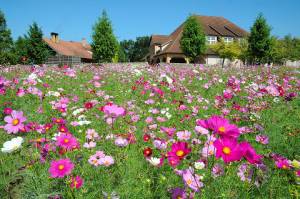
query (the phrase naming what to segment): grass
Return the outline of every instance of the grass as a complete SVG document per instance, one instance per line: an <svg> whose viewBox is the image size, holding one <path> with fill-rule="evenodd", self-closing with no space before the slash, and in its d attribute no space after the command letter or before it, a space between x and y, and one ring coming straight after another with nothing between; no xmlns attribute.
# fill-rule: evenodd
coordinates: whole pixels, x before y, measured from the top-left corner
<svg viewBox="0 0 300 199"><path fill-rule="evenodd" d="M295 159L299 160L300 142L300 101L298 96L291 101L286 101L281 96L278 102L274 102L274 97L268 96L249 102L246 98L247 94L244 88L252 82L257 81L257 75L263 71L267 75L267 69L249 69L241 70L214 68L194 73L188 68L181 72L175 71L167 74L177 79L175 86L178 91L172 92L164 86L165 100L155 97L155 104L149 106L143 102L149 98L149 94L141 95L141 88L134 91L131 88L140 77L135 75L133 70L117 66L109 69L90 68L84 69L78 69L76 79L64 75L61 69L52 68L47 70L36 87L44 92L62 90L61 94L70 98L78 95L79 101L70 103L67 115L68 127L82 145L85 141L85 133L87 129L94 128L103 138L97 142L97 147L91 150L83 148L64 154L76 164L73 174L82 176L84 180L84 186L77 190L70 189L66 179L50 179L48 171L51 159L57 159L59 155L52 153L44 165L39 162L39 150L33 147L28 141L42 137L51 138L57 130L53 128L44 135L34 132L20 135L25 139L21 149L11 154L0 153L0 198L46 198L58 194L66 198L104 198L103 192L110 193L115 192L122 198L170 198L170 189L177 187L184 187L182 178L174 173L173 169L166 163L160 168L154 167L147 162L143 155L143 150L146 146L153 147L151 143L143 143L143 136L145 132L149 132L145 119L152 114L147 111L151 108L169 108L172 117L160 126L175 126L177 130L186 130L193 131L196 119L209 117L214 114L221 114L221 108L216 107L214 103L216 95L220 95L226 87L227 79L232 75L245 79L245 83L241 85L241 92L225 104L223 108L231 109L233 102L246 106L252 103L260 106L262 102L268 103L268 108L257 112L261 118L248 119L252 113L243 113L233 109L228 117L230 119L247 117L235 123L240 127L245 126L251 127L255 124L259 124L264 127L263 134L269 135L269 145L261 145L255 141L256 131L250 134L242 135L241 139L249 141L259 153L265 156L264 161L268 169L261 187L257 187L252 183L242 182L237 175L237 169L240 163L233 163L225 168L225 175L212 179L210 169L200 170L198 174L204 175L204 187L194 198L300 198L299 187L296 183L296 177L292 170L281 170L276 168L273 160L269 157L269 153L277 153L291 160ZM96 100L100 101L98 107L105 104L107 100L95 95L95 91L105 91L105 95L114 96L110 100L123 107L127 107L130 100L134 105L133 112L141 117L137 123L130 122L130 116L118 119L112 128L103 121L103 113L94 108L84 113L87 119L93 123L89 125L73 127L68 123L76 119L72 114L71 107L81 108L86 101ZM51 108L50 102L58 99L53 96L45 97L41 101L37 96L28 94L23 97L15 97L16 88L9 88L6 95L0 96L0 109L4 108L4 102L10 102L13 110L22 110L29 121L33 121L42 124L50 122L52 117L61 117L61 113ZM88 158L98 150L102 150L107 154L114 157L115 164L109 167L94 167L88 163ZM113 141L104 139L109 134L122 134L134 131L137 140L135 144L131 144L123 148L117 147ZM160 73L168 71L166 68L146 70L143 66L137 68L143 72L143 76L153 84L159 84ZM299 79L299 75L290 68L283 67L272 69L271 74L275 75L275 79L279 81L287 74ZM186 159L179 165L179 169L187 168L191 162L200 158L200 146L195 146L191 159ZM186 115L191 115L191 106L200 106L199 112L188 120L179 122ZM2 74L9 79L17 75L21 78L26 78L30 72L25 71L18 74L13 72ZM101 78L101 87L96 89L90 81L97 72ZM15 136L6 134L4 130L0 128L0 145ZM182 101L190 108L185 111L177 111L178 103L172 104L173 100ZM192 103L187 103L186 93L194 96ZM0 124L4 125L4 114L0 115ZM208 89L204 89L202 85L213 82ZM43 113L36 113L39 107L43 107ZM162 136L159 130L154 130L155 135ZM196 96L201 96L204 100L198 102ZM50 84L50 88L43 87L42 83ZM294 83L292 90L299 93ZM154 151L155 156L159 156L159 151ZM180 76L186 78L180 82ZM223 160L217 160L221 165ZM224 82L219 82L220 77ZM204 142L205 138L199 137ZM266 78L262 82L266 84Z"/></svg>

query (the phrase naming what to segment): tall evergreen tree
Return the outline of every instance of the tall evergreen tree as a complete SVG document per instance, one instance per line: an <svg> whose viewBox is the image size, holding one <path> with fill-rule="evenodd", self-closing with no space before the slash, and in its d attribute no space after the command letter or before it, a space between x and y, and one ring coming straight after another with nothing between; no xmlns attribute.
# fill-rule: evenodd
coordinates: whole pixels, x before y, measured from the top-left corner
<svg viewBox="0 0 300 199"><path fill-rule="evenodd" d="M4 15L2 11L0 9L0 64L12 64L10 63L14 62L14 57L12 53L13 45L13 41L11 37L11 32L7 27L6 20Z"/></svg>
<svg viewBox="0 0 300 199"><path fill-rule="evenodd" d="M259 15L251 28L250 37L249 35L248 42L248 49L250 57L252 62L265 63L269 61L268 55L270 54L271 46L272 42L271 41L270 33L271 29L269 25L267 24L266 20L261 13Z"/></svg>
<svg viewBox="0 0 300 199"><path fill-rule="evenodd" d="M98 20L96 23L93 28L92 39L92 43L91 48L92 46L93 57L94 61L99 62L111 62L113 59L118 53L118 43L116 37L114 36L112 27L111 22L108 17L105 11L103 11L102 15Z"/></svg>
<svg viewBox="0 0 300 199"><path fill-rule="evenodd" d="M28 56L27 49L27 39L26 39L23 37L17 37L19 38L15 41L14 48L14 53L16 57L17 62L20 63L24 64L28 63L28 59L27 54Z"/></svg>
<svg viewBox="0 0 300 199"><path fill-rule="evenodd" d="M31 26L30 24L29 30L26 36L25 35L26 45L26 57L28 58L28 62L30 63L37 64L44 64L50 54L49 48L48 47L43 40L43 34L41 28L34 22Z"/></svg>
<svg viewBox="0 0 300 199"><path fill-rule="evenodd" d="M194 16L190 16L187 20L184 25L182 36L180 42L180 46L184 54L190 59L191 59L196 62L198 60L195 60L205 53L206 49L206 40L205 35L201 26L197 21L197 20Z"/></svg>

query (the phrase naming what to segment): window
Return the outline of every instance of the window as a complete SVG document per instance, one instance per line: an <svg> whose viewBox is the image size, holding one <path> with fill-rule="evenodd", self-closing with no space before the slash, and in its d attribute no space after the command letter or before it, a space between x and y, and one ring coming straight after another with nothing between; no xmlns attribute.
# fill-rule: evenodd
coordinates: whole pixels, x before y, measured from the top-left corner
<svg viewBox="0 0 300 199"><path fill-rule="evenodd" d="M217 43L217 36L207 36L206 38L207 40L208 45L209 44L213 44Z"/></svg>
<svg viewBox="0 0 300 199"><path fill-rule="evenodd" d="M223 40L224 38L224 42L228 44L229 43L233 42L233 37L224 37Z"/></svg>

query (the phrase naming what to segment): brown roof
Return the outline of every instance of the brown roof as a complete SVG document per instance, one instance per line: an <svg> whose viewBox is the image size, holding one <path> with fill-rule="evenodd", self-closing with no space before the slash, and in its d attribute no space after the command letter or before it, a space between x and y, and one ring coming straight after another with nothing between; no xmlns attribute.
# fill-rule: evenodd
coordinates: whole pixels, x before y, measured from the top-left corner
<svg viewBox="0 0 300 199"><path fill-rule="evenodd" d="M49 47L59 54L67 56L72 56L89 59L93 59L92 58L91 46L88 44L83 45L83 43L81 42L66 41L60 40L57 43L48 38L43 38L43 39Z"/></svg>
<svg viewBox="0 0 300 199"><path fill-rule="evenodd" d="M155 44L162 44L168 42L169 38L169 36L167 35L152 35L151 38L150 45Z"/></svg>
<svg viewBox="0 0 300 199"><path fill-rule="evenodd" d="M197 20L201 25L205 34L207 35L218 36L240 37L246 37L248 33L244 30L228 20L222 17L208 16L203 16L195 15L195 16ZM177 29L166 38L164 37L166 36L160 37L164 39L164 41L171 41L169 45L161 52L158 54L173 53L182 53L181 49L180 48L180 39L182 35L184 24L183 22ZM208 49L207 53L209 54L213 53L212 49ZM152 40L154 40L153 37L156 39L158 35L152 35Z"/></svg>

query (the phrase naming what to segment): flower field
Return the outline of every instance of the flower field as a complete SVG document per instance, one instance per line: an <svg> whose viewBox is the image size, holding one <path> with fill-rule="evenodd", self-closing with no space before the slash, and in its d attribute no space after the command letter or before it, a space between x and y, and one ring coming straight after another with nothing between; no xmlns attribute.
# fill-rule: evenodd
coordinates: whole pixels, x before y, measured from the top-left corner
<svg viewBox="0 0 300 199"><path fill-rule="evenodd" d="M177 66L163 65L159 67L151 67L145 64L135 65L116 64L111 66L45 67L24 66L3 69L0 73L0 178L0 198L127 198L175 198L300 198L300 102L299 98L300 84L300 68L276 67L259 67L229 68L198 66Z"/></svg>

